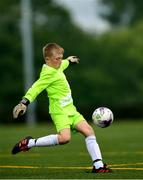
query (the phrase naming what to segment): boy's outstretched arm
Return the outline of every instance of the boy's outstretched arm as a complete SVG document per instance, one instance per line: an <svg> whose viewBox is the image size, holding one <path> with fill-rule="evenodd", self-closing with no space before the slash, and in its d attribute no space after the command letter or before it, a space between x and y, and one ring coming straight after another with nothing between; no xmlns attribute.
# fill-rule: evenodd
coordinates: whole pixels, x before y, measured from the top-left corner
<svg viewBox="0 0 143 180"><path fill-rule="evenodd" d="M19 103L19 104L14 107L13 112L13 118L15 119L24 114L26 111L28 104L29 104L34 101L37 96L45 89L47 88L50 83L49 75L46 73L41 73L40 78L36 81L35 82L29 89L26 93L25 95Z"/></svg>

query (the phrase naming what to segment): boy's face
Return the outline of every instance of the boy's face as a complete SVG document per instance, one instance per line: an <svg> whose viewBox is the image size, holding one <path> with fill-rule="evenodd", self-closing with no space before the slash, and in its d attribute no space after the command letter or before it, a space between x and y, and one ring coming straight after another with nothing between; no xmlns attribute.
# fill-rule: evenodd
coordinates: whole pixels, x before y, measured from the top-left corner
<svg viewBox="0 0 143 180"><path fill-rule="evenodd" d="M63 57L63 53L61 51L55 50L53 53L52 57L48 59L47 64L52 67L58 69L60 67Z"/></svg>

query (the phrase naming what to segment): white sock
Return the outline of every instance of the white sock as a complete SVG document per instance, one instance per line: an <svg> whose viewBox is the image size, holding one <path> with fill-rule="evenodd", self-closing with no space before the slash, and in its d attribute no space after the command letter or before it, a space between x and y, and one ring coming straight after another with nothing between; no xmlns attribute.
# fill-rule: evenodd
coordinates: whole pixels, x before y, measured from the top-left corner
<svg viewBox="0 0 143 180"><path fill-rule="evenodd" d="M51 146L58 145L59 144L58 139L58 135L50 135L36 139L30 139L28 144L28 148L30 148L36 146L36 147Z"/></svg>
<svg viewBox="0 0 143 180"><path fill-rule="evenodd" d="M96 137L93 135L89 136L85 139L85 140L87 148L88 151L92 159L93 163L93 164L95 167L97 169L104 166L102 160L102 158L99 146L96 140ZM97 159L97 163L96 161Z"/></svg>
<svg viewBox="0 0 143 180"><path fill-rule="evenodd" d="M37 139L30 139L28 143L28 148L34 147L35 145L35 140Z"/></svg>

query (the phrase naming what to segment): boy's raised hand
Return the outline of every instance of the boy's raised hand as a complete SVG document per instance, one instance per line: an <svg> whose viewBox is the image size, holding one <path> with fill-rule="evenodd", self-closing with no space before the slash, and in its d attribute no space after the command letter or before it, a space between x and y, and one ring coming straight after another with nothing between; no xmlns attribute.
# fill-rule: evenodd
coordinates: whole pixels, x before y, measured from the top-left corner
<svg viewBox="0 0 143 180"><path fill-rule="evenodd" d="M76 56L69 56L67 59L71 62L75 63L79 63L79 58Z"/></svg>

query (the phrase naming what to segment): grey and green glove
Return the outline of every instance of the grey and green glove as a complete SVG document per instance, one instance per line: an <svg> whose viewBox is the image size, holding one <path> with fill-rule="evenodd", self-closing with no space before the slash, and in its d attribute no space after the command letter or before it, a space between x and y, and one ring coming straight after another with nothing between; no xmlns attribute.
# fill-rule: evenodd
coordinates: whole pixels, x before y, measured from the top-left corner
<svg viewBox="0 0 143 180"><path fill-rule="evenodd" d="M30 103L28 99L22 99L19 104L14 107L13 112L13 117L14 119L18 118L18 117L23 115L24 114L25 114L28 104Z"/></svg>

